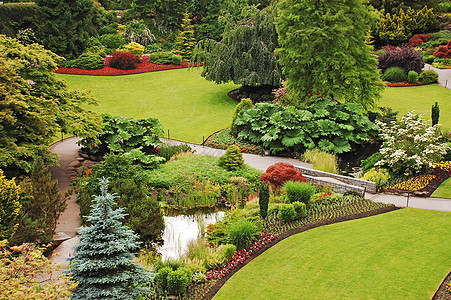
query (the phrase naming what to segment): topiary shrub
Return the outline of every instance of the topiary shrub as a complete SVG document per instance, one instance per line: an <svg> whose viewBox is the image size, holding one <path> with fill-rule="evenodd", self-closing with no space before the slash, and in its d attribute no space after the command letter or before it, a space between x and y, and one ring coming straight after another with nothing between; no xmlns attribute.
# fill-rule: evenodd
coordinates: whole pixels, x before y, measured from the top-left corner
<svg viewBox="0 0 451 300"><path fill-rule="evenodd" d="M235 222L236 223L231 224L227 231L227 237L229 242L237 247L237 249L241 250L249 247L251 243L259 237L261 233L256 224L250 220L243 219Z"/></svg>
<svg viewBox="0 0 451 300"><path fill-rule="evenodd" d="M154 52L149 55L149 62L151 62L157 64L171 64L180 65L181 63L182 58L181 57L170 52Z"/></svg>
<svg viewBox="0 0 451 300"><path fill-rule="evenodd" d="M293 204L289 204L283 203L278 206L278 212L277 217L283 222L289 222L294 220L297 218L297 214Z"/></svg>
<svg viewBox="0 0 451 300"><path fill-rule="evenodd" d="M230 171L235 171L243 168L244 166L244 161L243 156L240 149L237 145L229 145L224 156L219 157L218 161L218 165L223 168Z"/></svg>
<svg viewBox="0 0 451 300"><path fill-rule="evenodd" d="M141 45L138 43L134 42L130 42L130 43L126 45L123 47L125 51L129 52L136 56L136 57L139 61L142 57L142 56L144 53L145 46Z"/></svg>
<svg viewBox="0 0 451 300"><path fill-rule="evenodd" d="M433 53L433 56L441 58L447 58L447 53L449 49L448 45L440 45L437 50Z"/></svg>
<svg viewBox="0 0 451 300"><path fill-rule="evenodd" d="M413 70L420 74L424 65L424 61L421 55L420 51L416 51L414 48L406 46L401 48L385 47L386 53L378 56L379 67L383 73L389 68L394 67L398 67L402 69L406 72Z"/></svg>
<svg viewBox="0 0 451 300"><path fill-rule="evenodd" d="M430 36L427 34L416 34L409 40L408 44L409 46L413 46L414 47L419 45L430 40Z"/></svg>
<svg viewBox="0 0 451 300"><path fill-rule="evenodd" d="M306 182L292 181L288 181L284 183L283 189L290 203L297 202L301 202L307 204L309 204L310 200L312 196L315 192L315 187L314 187L310 184Z"/></svg>
<svg viewBox="0 0 451 300"><path fill-rule="evenodd" d="M237 126L234 124L238 114L240 111L245 110L249 108L253 108L255 106L250 98L242 98L240 102L240 103L237 104L234 110L231 127L231 134L235 136L238 134Z"/></svg>
<svg viewBox="0 0 451 300"><path fill-rule="evenodd" d="M78 59L76 61L77 63L77 67L81 69L91 70L100 69L104 67L104 57L103 59L100 55L93 53L85 53L81 55L80 55Z"/></svg>
<svg viewBox="0 0 451 300"><path fill-rule="evenodd" d="M410 83L416 83L418 80L418 73L414 71L409 71L408 75L407 76L407 81Z"/></svg>
<svg viewBox="0 0 451 300"><path fill-rule="evenodd" d="M269 185L264 183L260 183L259 190L259 199L260 215L262 218L266 218L268 210L269 198L270 196Z"/></svg>
<svg viewBox="0 0 451 300"><path fill-rule="evenodd" d="M382 76L382 80L392 82L399 82L406 81L407 77L406 73L402 68L398 67L390 67L384 72Z"/></svg>
<svg viewBox="0 0 451 300"><path fill-rule="evenodd" d="M435 56L431 55L425 55L427 56L423 56L425 57L423 58L425 62L426 63L430 64L433 63L436 58Z"/></svg>
<svg viewBox="0 0 451 300"><path fill-rule="evenodd" d="M259 179L265 183L270 183L272 187L277 189L281 187L285 182L290 181L299 181L306 182L306 179L302 176L302 172L295 169L293 165L283 162L279 162L267 168L266 173L263 173Z"/></svg>
<svg viewBox="0 0 451 300"><path fill-rule="evenodd" d="M432 70L427 70L420 73L418 80L424 84L430 84L437 83L438 81L438 73Z"/></svg>
<svg viewBox="0 0 451 300"><path fill-rule="evenodd" d="M124 70L135 69L137 65L138 61L138 60L135 55L129 52L122 51L118 51L113 53L112 52L112 56L109 62L110 67Z"/></svg>

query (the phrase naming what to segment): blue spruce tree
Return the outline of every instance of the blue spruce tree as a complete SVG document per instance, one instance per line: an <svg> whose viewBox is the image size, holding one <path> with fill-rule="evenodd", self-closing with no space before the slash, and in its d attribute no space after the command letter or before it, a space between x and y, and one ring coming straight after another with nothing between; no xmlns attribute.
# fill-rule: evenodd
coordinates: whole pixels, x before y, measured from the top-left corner
<svg viewBox="0 0 451 300"><path fill-rule="evenodd" d="M101 195L95 197L95 203L92 207L91 214L88 218L92 226L80 228L80 243L75 247L76 253L70 260L72 265L69 271L73 275L73 279L79 283L73 294L72 299L107 299L111 300L118 299L136 299L141 295L147 295L152 292L148 284L152 279L149 273L142 267L133 262L133 252L139 248L138 236L120 221L124 218L123 208L113 209L115 202L115 195L108 193L108 179L102 178L100 182L101 186Z"/></svg>

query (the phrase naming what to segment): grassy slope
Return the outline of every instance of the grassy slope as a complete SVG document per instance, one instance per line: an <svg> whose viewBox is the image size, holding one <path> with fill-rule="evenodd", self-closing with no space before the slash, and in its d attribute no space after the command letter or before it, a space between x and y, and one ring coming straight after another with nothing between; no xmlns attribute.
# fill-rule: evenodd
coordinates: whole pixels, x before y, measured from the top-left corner
<svg viewBox="0 0 451 300"><path fill-rule="evenodd" d="M436 189L432 195L432 197L451 198L451 178L448 178L447 180L443 182L437 190Z"/></svg>
<svg viewBox="0 0 451 300"><path fill-rule="evenodd" d="M236 103L227 96L227 92L237 87L232 84L225 84L219 85L207 81L200 76L200 70L179 69L124 76L97 76L57 75L67 81L70 87L85 90L91 90L99 101L99 105L92 109L99 113L106 113L137 118L154 117L158 118L164 126L166 135L169 128L171 138L197 143L202 142L202 136L206 137L216 131L228 127L231 121L233 110Z"/></svg>
<svg viewBox="0 0 451 300"><path fill-rule="evenodd" d="M449 228L451 224L451 213L413 209L409 208L372 217L322 227L295 235L279 243L258 257L233 276L213 299L371 299L430 299L449 271L451 263L451 241L449 237Z"/></svg>
<svg viewBox="0 0 451 300"><path fill-rule="evenodd" d="M382 98L376 105L386 107L391 107L396 111L400 111L399 116L403 115L407 112L413 110L418 113L424 114L427 119L431 119L431 108L434 103L438 102L440 109L440 117L439 122L442 126L443 129L451 131L451 90L440 86L436 84L431 85L411 87L387 87L384 92Z"/></svg>

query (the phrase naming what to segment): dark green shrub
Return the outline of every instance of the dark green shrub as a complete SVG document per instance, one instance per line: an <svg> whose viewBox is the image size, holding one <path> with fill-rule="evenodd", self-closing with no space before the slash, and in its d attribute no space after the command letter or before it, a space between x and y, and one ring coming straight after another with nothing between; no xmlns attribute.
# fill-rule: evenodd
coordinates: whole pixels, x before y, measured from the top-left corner
<svg viewBox="0 0 451 300"><path fill-rule="evenodd" d="M269 184L266 184L262 182L259 187L259 201L260 211L260 215L262 218L266 218L268 210L269 198L270 197Z"/></svg>
<svg viewBox="0 0 451 300"><path fill-rule="evenodd" d="M414 71L409 71L407 77L408 82L411 83L416 83L418 80L418 73Z"/></svg>
<svg viewBox="0 0 451 300"><path fill-rule="evenodd" d="M431 113L432 125L434 125L438 124L440 115L440 109L438 103L439 102L434 102L436 103L432 106Z"/></svg>
<svg viewBox="0 0 451 300"><path fill-rule="evenodd" d="M65 61L63 61L59 64L63 67L70 68L77 68L78 66L78 60L69 60Z"/></svg>
<svg viewBox="0 0 451 300"><path fill-rule="evenodd" d="M277 217L284 222L289 222L294 220L297 218L297 214L293 204L289 204L283 203L278 206L278 212Z"/></svg>
<svg viewBox="0 0 451 300"><path fill-rule="evenodd" d="M168 286L167 280L169 273L173 272L172 268L168 267L163 267L165 268L161 268L155 276L155 279L154 279L157 285L161 287L162 289L167 290Z"/></svg>
<svg viewBox="0 0 451 300"><path fill-rule="evenodd" d="M390 67L384 72L382 76L382 80L392 82L401 82L406 80L407 78L406 72L401 68L399 67Z"/></svg>
<svg viewBox="0 0 451 300"><path fill-rule="evenodd" d="M170 52L154 52L149 55L149 62L162 65L163 64L175 64L180 65L181 61L181 57L174 54Z"/></svg>
<svg viewBox="0 0 451 300"><path fill-rule="evenodd" d="M372 169L377 162L383 159L383 157L381 153L377 152L375 153L366 159L361 161L361 164L362 172L365 173Z"/></svg>
<svg viewBox="0 0 451 300"><path fill-rule="evenodd" d="M301 202L307 204L309 204L310 199L315 192L315 187L312 185L306 182L294 181L287 181L284 185L283 189L290 203L297 202Z"/></svg>
<svg viewBox="0 0 451 300"><path fill-rule="evenodd" d="M116 33L110 33L112 34L107 34L100 36L100 41L103 46L108 49L115 50L125 45L127 42L120 34Z"/></svg>
<svg viewBox="0 0 451 300"><path fill-rule="evenodd" d="M244 159L239 147L236 145L230 145L227 149L225 155L219 157L218 164L221 167L225 168L226 170L233 171L241 169L244 167Z"/></svg>
<svg viewBox="0 0 451 300"><path fill-rule="evenodd" d="M421 72L419 76L419 81L423 83L424 84L430 84L437 83L438 81L438 75L435 71L431 70L428 70Z"/></svg>
<svg viewBox="0 0 451 300"><path fill-rule="evenodd" d="M78 59L76 60L77 62L77 67L81 69L91 70L100 69L104 67L104 58L97 54L91 53L85 53L81 55L80 55Z"/></svg>
<svg viewBox="0 0 451 300"><path fill-rule="evenodd" d="M104 26L99 29L98 34L101 36L108 34L117 34L117 24L109 24L111 25Z"/></svg>
<svg viewBox="0 0 451 300"><path fill-rule="evenodd" d="M251 243L259 237L261 233L256 224L250 220L242 219L231 224L227 231L227 237L229 242L234 245L240 250L249 247Z"/></svg>
<svg viewBox="0 0 451 300"><path fill-rule="evenodd" d="M186 268L180 268L175 271L171 271L167 276L167 284L169 293L173 295L179 295L185 292L188 285L191 281L191 278L192 274L190 270Z"/></svg>
<svg viewBox="0 0 451 300"><path fill-rule="evenodd" d="M307 214L307 207L305 203L299 202L293 202L292 204L296 212L296 218L299 219L304 218Z"/></svg>

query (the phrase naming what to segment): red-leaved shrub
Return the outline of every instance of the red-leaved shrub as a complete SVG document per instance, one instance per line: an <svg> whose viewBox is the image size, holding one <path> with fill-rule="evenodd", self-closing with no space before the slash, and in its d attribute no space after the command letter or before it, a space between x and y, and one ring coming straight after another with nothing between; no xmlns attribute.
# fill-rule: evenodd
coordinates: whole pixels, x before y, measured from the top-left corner
<svg viewBox="0 0 451 300"><path fill-rule="evenodd" d="M416 46L421 44L430 40L430 36L426 34L416 34L409 40L408 44L411 46Z"/></svg>
<svg viewBox="0 0 451 300"><path fill-rule="evenodd" d="M296 170L294 166L288 163L279 162L267 168L265 173L262 174L260 180L266 183L270 183L272 187L277 189L281 187L285 182L290 181L299 181L306 182L306 180L303 176L301 171Z"/></svg>
<svg viewBox="0 0 451 300"><path fill-rule="evenodd" d="M448 50L448 46L446 45L443 45L439 46L437 50L433 53L433 57L434 56L441 58L446 58L446 57Z"/></svg>
<svg viewBox="0 0 451 300"><path fill-rule="evenodd" d="M119 51L112 53L111 58L109 62L110 67L124 70L135 69L138 63L138 60L136 56L129 52L123 51Z"/></svg>
<svg viewBox="0 0 451 300"><path fill-rule="evenodd" d="M403 69L407 73L412 70L420 74L425 64L423 59L419 51L416 51L413 47L407 46L408 47L394 48L383 47L386 52L378 56L379 67L382 71L383 74L387 68L394 67L398 67Z"/></svg>

